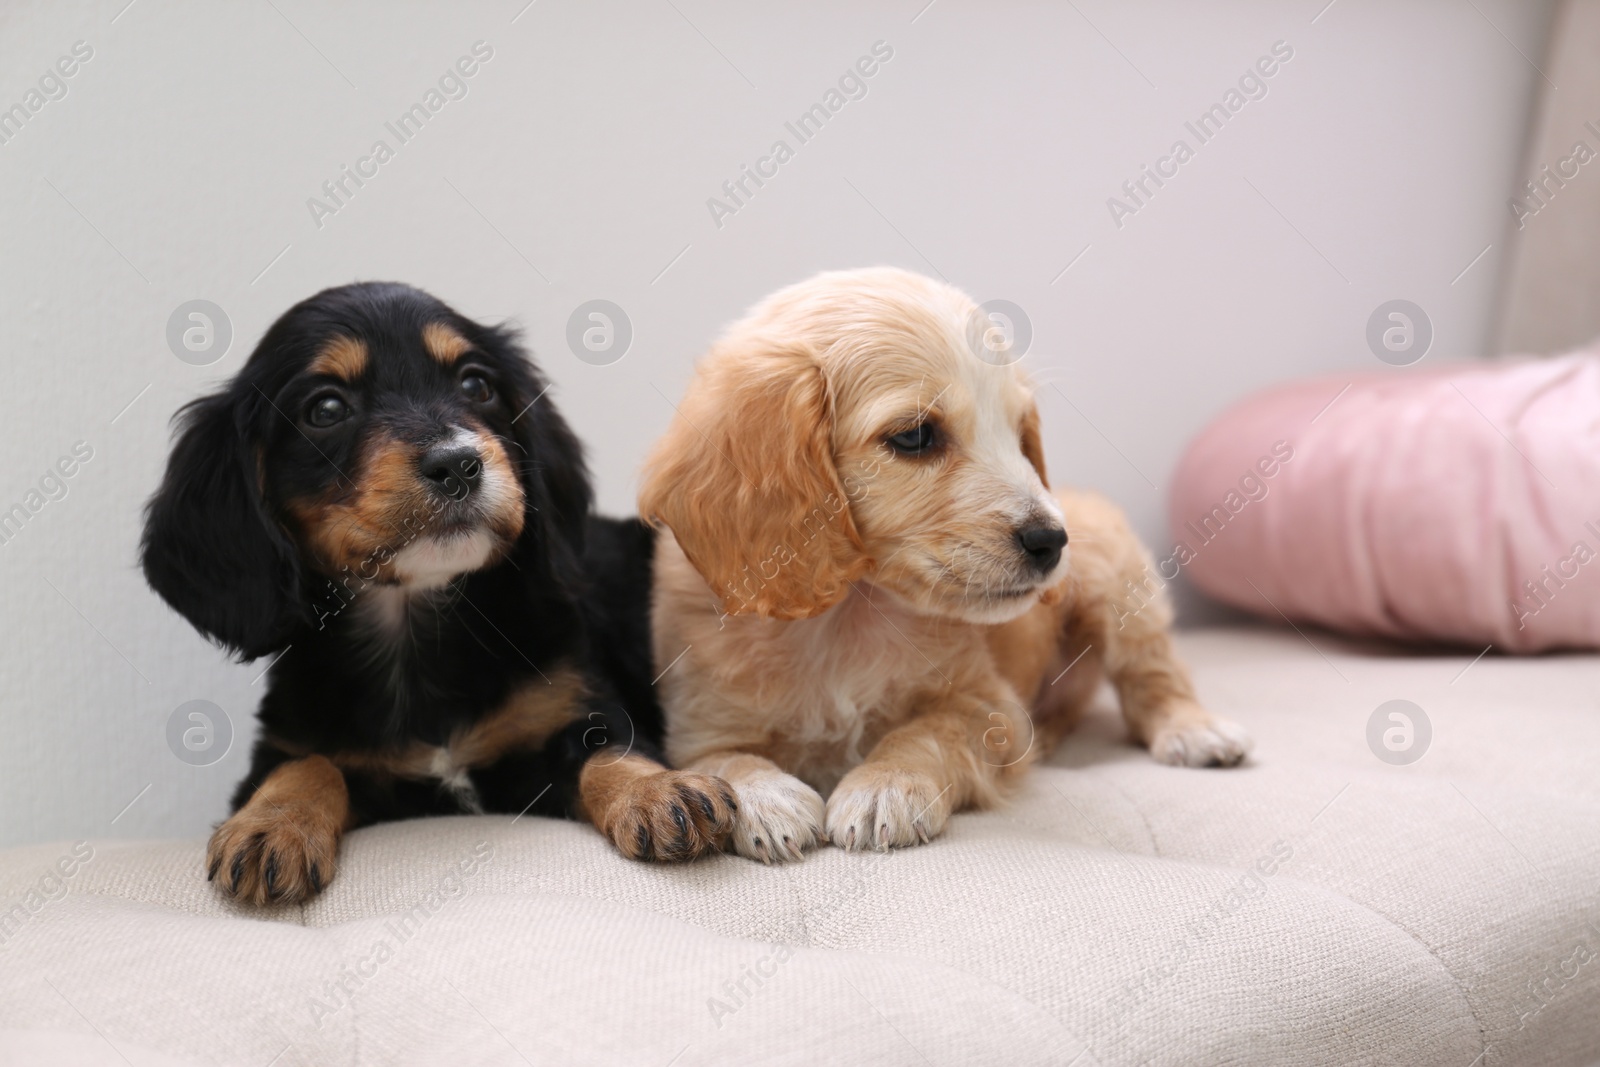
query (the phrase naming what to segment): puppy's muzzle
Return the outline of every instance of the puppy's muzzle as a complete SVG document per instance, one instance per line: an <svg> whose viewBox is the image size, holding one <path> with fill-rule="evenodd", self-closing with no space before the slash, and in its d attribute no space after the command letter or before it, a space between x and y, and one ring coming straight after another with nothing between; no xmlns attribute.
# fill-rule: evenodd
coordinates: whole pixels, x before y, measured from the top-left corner
<svg viewBox="0 0 1600 1067"><path fill-rule="evenodd" d="M1015 537L1028 566L1039 574L1046 574L1055 568L1068 541L1068 537L1064 528L1053 522L1032 522L1016 528Z"/></svg>
<svg viewBox="0 0 1600 1067"><path fill-rule="evenodd" d="M437 492L456 502L464 501L480 484L484 469L483 458L476 448L455 443L447 443L428 450L419 461L419 473Z"/></svg>

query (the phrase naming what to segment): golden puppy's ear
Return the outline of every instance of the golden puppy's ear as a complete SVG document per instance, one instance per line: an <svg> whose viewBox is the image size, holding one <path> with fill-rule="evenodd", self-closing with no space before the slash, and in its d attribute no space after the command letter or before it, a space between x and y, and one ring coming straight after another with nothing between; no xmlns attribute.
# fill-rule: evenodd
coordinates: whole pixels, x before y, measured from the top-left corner
<svg viewBox="0 0 1600 1067"><path fill-rule="evenodd" d="M1043 485L1048 491L1049 485L1043 453L1039 413L1036 403L1031 402L1022 422L1021 450L1038 474ZM1067 579L1065 578L1055 586L1046 589L1040 596L1040 603L1046 605L1058 604L1064 598Z"/></svg>
<svg viewBox="0 0 1600 1067"><path fill-rule="evenodd" d="M731 614L750 612L776 619L806 618L821 613L844 596L850 583L870 570L833 458L831 398L821 366L808 345L758 338L720 343L702 363L672 425L647 462L639 502L640 514L649 521L666 523L686 555Z"/></svg>
<svg viewBox="0 0 1600 1067"><path fill-rule="evenodd" d="M1049 486L1042 445L1039 411L1036 404L1030 401L1029 407L1022 421L1021 442L1021 450L1038 474L1043 485L1048 490Z"/></svg>

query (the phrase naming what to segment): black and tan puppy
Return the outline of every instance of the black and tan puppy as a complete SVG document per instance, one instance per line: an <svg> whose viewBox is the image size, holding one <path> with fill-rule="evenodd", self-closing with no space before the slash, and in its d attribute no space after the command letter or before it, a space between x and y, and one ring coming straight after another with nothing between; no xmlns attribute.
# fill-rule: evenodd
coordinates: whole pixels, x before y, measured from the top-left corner
<svg viewBox="0 0 1600 1067"><path fill-rule="evenodd" d="M732 792L715 777L669 771L660 761L661 718L651 688L648 622L652 536L644 525L591 517L591 492L578 441L544 395L546 386L508 329L475 324L425 293L398 284L359 284L323 291L284 313L227 388L188 406L164 480L149 506L141 558L149 584L196 628L243 659L273 656L251 769L208 847L208 874L230 895L257 903L303 902L333 878L341 834L364 823L432 814L523 812L588 818L632 858L685 859L721 847L732 826Z"/></svg>

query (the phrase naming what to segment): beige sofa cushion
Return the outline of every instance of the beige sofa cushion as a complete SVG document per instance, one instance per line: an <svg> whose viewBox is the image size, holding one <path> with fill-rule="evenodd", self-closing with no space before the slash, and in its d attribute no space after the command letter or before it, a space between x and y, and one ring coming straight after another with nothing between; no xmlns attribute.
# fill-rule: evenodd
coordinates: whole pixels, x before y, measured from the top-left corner
<svg viewBox="0 0 1600 1067"><path fill-rule="evenodd" d="M314 905L261 916L222 903L203 879L201 842L93 843L94 855L36 910L0 930L0 1063L321 1065L468 1064L1234 1064L1583 1065L1600 1059L1600 708L1600 658L1400 657L1274 631L1216 631L1181 640L1207 703L1247 724L1258 740L1254 763L1236 771L1167 769L1126 745L1114 715L1096 714L1004 812L960 815L933 845L878 856L822 850L798 865L768 868L732 856L678 868L626 862L585 826L530 818L463 818L371 827L347 838L339 878ZM1386 765L1366 745L1371 711L1394 697L1416 701L1432 720L1431 748L1411 766ZM71 844L19 848L0 856L0 903L24 899Z"/></svg>

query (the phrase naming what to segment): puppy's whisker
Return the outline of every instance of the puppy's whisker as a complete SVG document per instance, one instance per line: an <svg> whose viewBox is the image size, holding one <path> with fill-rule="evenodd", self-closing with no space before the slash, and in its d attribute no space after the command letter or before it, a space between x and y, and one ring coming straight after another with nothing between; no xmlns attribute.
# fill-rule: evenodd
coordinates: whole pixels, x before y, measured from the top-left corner
<svg viewBox="0 0 1600 1067"><path fill-rule="evenodd" d="M1029 369L1029 379L1032 384L1044 386L1054 385L1068 380L1073 376L1067 368L1058 366L1038 367Z"/></svg>

